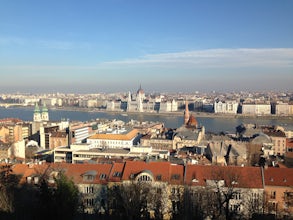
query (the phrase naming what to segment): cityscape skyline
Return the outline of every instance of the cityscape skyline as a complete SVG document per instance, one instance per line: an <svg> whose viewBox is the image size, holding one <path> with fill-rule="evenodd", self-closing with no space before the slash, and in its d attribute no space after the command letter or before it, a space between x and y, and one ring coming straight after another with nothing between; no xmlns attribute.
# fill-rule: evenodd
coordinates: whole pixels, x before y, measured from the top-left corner
<svg viewBox="0 0 293 220"><path fill-rule="evenodd" d="M0 10L0 71L1 75L0 86L0 93L13 92L79 92L83 93L133 91L141 84L147 91L170 92L213 91L239 91L243 90L256 91L290 91L293 79L293 1L224 1L216 4L212 1L187 1L183 3L178 1L151 1L146 2L113 0L109 1L88 1L84 3L73 1L58 1L42 2L30 0L24 2L4 1Z"/></svg>

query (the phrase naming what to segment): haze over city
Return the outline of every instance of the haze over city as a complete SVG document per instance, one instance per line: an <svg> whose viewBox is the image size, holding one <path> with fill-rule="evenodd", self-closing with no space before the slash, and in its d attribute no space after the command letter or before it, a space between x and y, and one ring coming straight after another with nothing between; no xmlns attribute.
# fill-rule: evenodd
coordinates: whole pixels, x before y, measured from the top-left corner
<svg viewBox="0 0 293 220"><path fill-rule="evenodd" d="M113 92L135 90L141 84L146 91L229 91L250 90L257 91L268 90L287 91L292 89L293 75L293 2L288 0L280 1L261 0L257 1L166 1L160 0L142 1L118 0L96 1L92 0L84 1L10 1L2 0L0 10L0 93L16 92Z"/></svg>

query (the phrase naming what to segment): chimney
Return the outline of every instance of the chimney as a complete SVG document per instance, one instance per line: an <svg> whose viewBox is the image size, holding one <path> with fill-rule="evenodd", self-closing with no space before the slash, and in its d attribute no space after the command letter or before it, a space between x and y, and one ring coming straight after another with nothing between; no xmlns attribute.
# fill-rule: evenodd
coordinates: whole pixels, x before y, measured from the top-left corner
<svg viewBox="0 0 293 220"><path fill-rule="evenodd" d="M71 140L72 132L70 130L70 129L69 125L66 129L66 133L68 136L68 146L69 148L71 144Z"/></svg>

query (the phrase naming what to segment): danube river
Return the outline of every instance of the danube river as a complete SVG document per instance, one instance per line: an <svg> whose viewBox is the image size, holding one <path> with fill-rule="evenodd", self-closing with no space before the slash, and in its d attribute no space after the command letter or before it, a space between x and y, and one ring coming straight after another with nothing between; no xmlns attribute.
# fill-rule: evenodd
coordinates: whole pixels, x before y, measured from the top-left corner
<svg viewBox="0 0 293 220"><path fill-rule="evenodd" d="M134 114L134 113L125 115L120 113L95 112L81 111L76 111L53 109L49 109L49 114L50 120L55 121L59 121L62 119L67 119L71 121L88 121L99 118L100 119L104 118L107 119L116 119L121 120L127 122L132 119L140 121L156 121L165 123L165 127L172 128L177 128L181 126L183 122L183 114L168 115L164 114L146 114L140 113ZM275 118L271 119L249 118L218 117L205 117L195 116L199 124L205 126L206 131L214 132L218 132L225 131L233 133L235 132L235 127L243 123L252 123L260 125L279 125L284 127L289 130L293 130L293 120L279 119ZM18 118L25 121L32 121L34 108L21 108L17 107L7 108L0 107L0 118Z"/></svg>

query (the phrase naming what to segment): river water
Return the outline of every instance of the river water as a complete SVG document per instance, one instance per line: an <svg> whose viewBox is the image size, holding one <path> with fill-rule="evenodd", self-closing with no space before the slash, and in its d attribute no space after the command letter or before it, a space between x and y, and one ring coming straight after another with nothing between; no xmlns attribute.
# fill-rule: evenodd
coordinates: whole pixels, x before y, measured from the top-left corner
<svg viewBox="0 0 293 220"><path fill-rule="evenodd" d="M170 115L148 114L140 114L142 113L123 115L119 113L95 112L74 111L66 110L53 109L49 110L49 114L50 120L55 121L59 121L62 119L68 119L71 121L89 121L97 118L116 119L121 120L127 122L132 119L140 121L156 121L165 123L165 127L172 128L177 128L181 126L183 122L183 115ZM293 120L279 119L271 119L239 118L201 117L196 117L199 124L205 126L206 131L214 132L218 132L225 131L233 133L235 132L235 127L243 123L252 123L260 125L279 125L284 127L288 130L293 130ZM25 121L32 121L34 108L6 108L0 107L0 118L18 118Z"/></svg>

